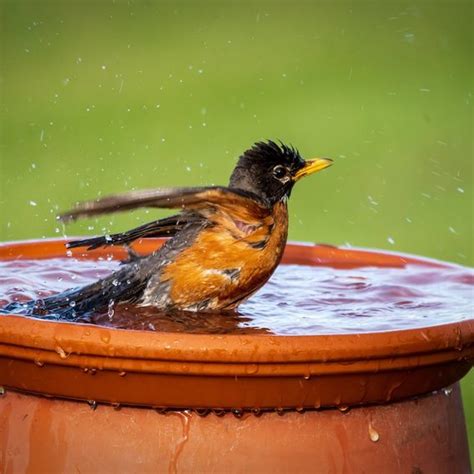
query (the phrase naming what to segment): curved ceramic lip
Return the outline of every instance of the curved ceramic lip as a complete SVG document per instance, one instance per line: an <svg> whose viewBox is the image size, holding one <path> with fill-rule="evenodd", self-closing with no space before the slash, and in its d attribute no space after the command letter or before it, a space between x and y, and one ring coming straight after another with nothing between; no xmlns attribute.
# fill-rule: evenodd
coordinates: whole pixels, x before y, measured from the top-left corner
<svg viewBox="0 0 474 474"><path fill-rule="evenodd" d="M217 365L269 364L274 374L276 366L287 367L282 373L301 372L301 364L319 365L318 371L329 372L332 364L342 365L351 364L350 371L358 371L355 362L377 362L379 371L383 360L390 368L419 366L423 357L427 364L474 358L474 319L423 328L370 333L296 336L257 334L253 335L222 335L171 333L117 329L85 324L45 321L19 316L0 316L0 349L30 359L44 358L65 365L79 363L78 358L91 357L101 359L101 366L116 369L130 365L127 360L148 362L135 369L144 371L165 370L175 373L178 368L170 364L164 368L163 362L176 362L192 364L188 369L193 373L205 373L207 368L213 373L219 372ZM294 263L295 258L313 265L316 258L318 265L340 258L350 265L373 260L377 265L398 266L409 263L440 267L452 267L453 265L406 255L351 249L340 249L334 246L288 243L283 261ZM43 259L65 255L64 239L9 243L0 245L0 259L17 258L32 258L40 252ZM71 256L92 258L111 254L118 258L123 257L124 249L114 247L112 251L103 249L90 252L76 251ZM162 243L165 239L148 239L136 245L137 250L146 252ZM368 370L367 363L362 363L360 370Z"/></svg>
<svg viewBox="0 0 474 474"><path fill-rule="evenodd" d="M474 359L474 320L424 328L372 333L303 336L186 334L116 329L85 324L45 321L16 315L0 316L0 384L10 389L57 397L150 407L218 409L297 409L381 403L431 392L455 382L468 372ZM328 265L345 268L369 265L401 268L407 264L421 264L434 268L447 268L451 265L410 256L364 250L344 249L322 245L288 244L282 262L315 265ZM21 242L0 245L0 259L54 258L67 256L63 238L45 241ZM85 252L76 249L69 255L80 258L126 257L123 247ZM148 254L164 241L151 239L135 244L134 250Z"/></svg>
<svg viewBox="0 0 474 474"><path fill-rule="evenodd" d="M233 365L235 373L248 375L248 371L238 367L250 364L260 364L260 376L265 372L276 374L278 366L281 375L312 373L363 372L376 366L378 370L417 367L424 364L441 363L462 360L474 360L474 321L466 321L427 328L420 330L406 330L380 333L302 336L184 334L112 329L89 325L35 320L20 316L1 316L0 321L0 353L34 361L49 362L62 365L81 365L81 359L92 361L104 369L121 370L134 370L140 372L158 372L179 373L182 364L187 364L188 373L205 374L229 373L229 365ZM262 370L265 364L270 370Z"/></svg>

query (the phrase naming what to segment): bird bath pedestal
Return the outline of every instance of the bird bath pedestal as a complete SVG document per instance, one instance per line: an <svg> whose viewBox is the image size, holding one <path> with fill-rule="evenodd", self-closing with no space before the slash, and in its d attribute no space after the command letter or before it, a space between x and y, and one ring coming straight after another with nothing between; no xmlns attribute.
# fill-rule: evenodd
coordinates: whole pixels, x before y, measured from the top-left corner
<svg viewBox="0 0 474 474"><path fill-rule="evenodd" d="M468 372L474 359L474 320L417 329L361 334L301 336L180 334L113 329L85 324L46 321L13 315L0 316L0 464L2 473L131 472L299 472L470 473L468 448L458 381ZM410 263L441 264L405 256L322 246L288 244L283 262L348 268L367 265L394 267ZM0 247L0 259L52 258L65 256L63 240L5 244ZM112 251L97 250L88 253L74 252L80 258L96 258ZM149 252L161 242L149 240L138 245L138 251ZM119 259L125 254L119 247L111 252Z"/></svg>

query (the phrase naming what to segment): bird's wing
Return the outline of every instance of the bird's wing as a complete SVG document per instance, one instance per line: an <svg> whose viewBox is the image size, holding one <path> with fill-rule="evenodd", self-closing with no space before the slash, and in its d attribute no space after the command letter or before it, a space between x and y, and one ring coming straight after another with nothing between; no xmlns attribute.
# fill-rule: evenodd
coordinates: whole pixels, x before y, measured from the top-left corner
<svg viewBox="0 0 474 474"><path fill-rule="evenodd" d="M210 187L178 188L165 188L133 191L126 193L113 195L77 204L75 208L60 215L59 219L66 222L80 218L146 207L151 208L177 208L195 210L199 212L208 209L219 209L238 216L243 220L253 220L258 219L268 214L269 207L255 196L240 190L223 187L214 186Z"/></svg>
<svg viewBox="0 0 474 474"><path fill-rule="evenodd" d="M89 251L100 247L118 245L127 245L136 240L145 237L158 237L173 236L187 224L196 221L200 217L189 213L182 213L171 216L142 225L126 232L72 241L66 244L67 248L87 247Z"/></svg>

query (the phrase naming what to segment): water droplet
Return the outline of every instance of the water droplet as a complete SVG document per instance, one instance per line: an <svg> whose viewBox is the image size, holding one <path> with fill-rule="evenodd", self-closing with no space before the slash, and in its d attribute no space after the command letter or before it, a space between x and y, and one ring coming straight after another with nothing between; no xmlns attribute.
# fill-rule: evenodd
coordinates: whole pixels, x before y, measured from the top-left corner
<svg viewBox="0 0 474 474"><path fill-rule="evenodd" d="M444 395L449 396L450 396L453 390L453 388L451 387L447 387L443 389L443 391Z"/></svg>
<svg viewBox="0 0 474 474"><path fill-rule="evenodd" d="M396 244L395 243L395 240L391 237L389 236L387 239L388 242L392 245Z"/></svg>
<svg viewBox="0 0 474 474"><path fill-rule="evenodd" d="M369 202L371 202L369 203L375 206L378 206L378 202L370 195L367 196Z"/></svg>
<svg viewBox="0 0 474 474"><path fill-rule="evenodd" d="M369 436L370 440L374 442L378 442L380 437L378 432L374 429L371 423L369 423L368 432L369 430Z"/></svg>
<svg viewBox="0 0 474 474"><path fill-rule="evenodd" d="M65 359L69 356L68 355L65 351L61 346L57 346L55 350L56 350L57 354L59 355L61 359Z"/></svg>
<svg viewBox="0 0 474 474"><path fill-rule="evenodd" d="M73 308L76 306L76 301L72 300L74 301L70 301L69 305L72 309Z"/></svg>
<svg viewBox="0 0 474 474"><path fill-rule="evenodd" d="M108 305L108 309L107 313L110 321L111 319L112 321L114 314L114 300L110 300Z"/></svg>
<svg viewBox="0 0 474 474"><path fill-rule="evenodd" d="M241 418L243 415L243 410L241 409L232 409L232 414L237 418Z"/></svg>
<svg viewBox="0 0 474 474"><path fill-rule="evenodd" d="M30 200L29 203L30 205L34 207L38 205L37 204L35 201Z"/></svg>
<svg viewBox="0 0 474 474"><path fill-rule="evenodd" d="M97 407L97 402L94 400L88 400L87 402L92 410L95 410Z"/></svg>
<svg viewBox="0 0 474 474"><path fill-rule="evenodd" d="M245 372L248 374L254 374L258 372L259 370L259 365L257 364L247 364L245 368Z"/></svg>

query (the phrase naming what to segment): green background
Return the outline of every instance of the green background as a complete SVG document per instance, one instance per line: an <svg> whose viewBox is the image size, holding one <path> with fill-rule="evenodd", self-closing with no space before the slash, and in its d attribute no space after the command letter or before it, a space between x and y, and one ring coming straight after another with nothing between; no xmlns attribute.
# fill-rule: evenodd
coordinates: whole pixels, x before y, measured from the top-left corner
<svg viewBox="0 0 474 474"><path fill-rule="evenodd" d="M196 184L225 183L238 155L256 140L275 137L295 145L305 157L328 156L335 160L335 167L298 185L291 198L291 239L373 247L414 253L473 266L472 192L473 158L472 124L473 48L472 2L391 2L285 2L19 1L1 1L1 119L0 240L29 239L63 234L54 217L58 209L68 209L74 201L135 188ZM89 234L124 230L148 218L141 212L70 225L68 234ZM462 384L471 441L474 437L474 377L470 374Z"/></svg>

